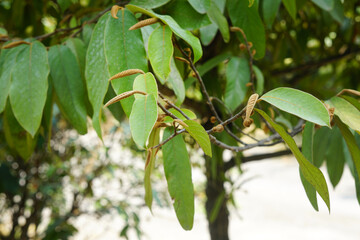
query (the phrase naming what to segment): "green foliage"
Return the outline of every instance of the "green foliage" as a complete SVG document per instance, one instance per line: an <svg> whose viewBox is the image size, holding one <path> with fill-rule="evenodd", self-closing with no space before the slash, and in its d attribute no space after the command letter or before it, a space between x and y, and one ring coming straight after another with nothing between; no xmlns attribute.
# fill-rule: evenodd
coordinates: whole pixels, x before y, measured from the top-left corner
<svg viewBox="0 0 360 240"><path fill-rule="evenodd" d="M193 120L185 120L184 123L188 126L185 126L185 128L190 135L196 140L203 150L205 154L209 156L210 158L212 155L211 146L209 137L207 133L203 127L200 124Z"/></svg>

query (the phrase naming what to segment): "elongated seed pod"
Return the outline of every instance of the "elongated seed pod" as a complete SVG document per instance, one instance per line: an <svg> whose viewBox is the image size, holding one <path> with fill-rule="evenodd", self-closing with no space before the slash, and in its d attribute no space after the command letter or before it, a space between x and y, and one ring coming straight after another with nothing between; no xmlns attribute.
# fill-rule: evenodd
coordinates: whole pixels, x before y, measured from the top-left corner
<svg viewBox="0 0 360 240"><path fill-rule="evenodd" d="M245 118L243 122L243 126L245 127L249 127L253 122L253 118L252 120L250 117L252 113L259 96L259 95L255 93L256 94L252 94L249 99L246 108L246 113Z"/></svg>
<svg viewBox="0 0 360 240"><path fill-rule="evenodd" d="M130 91L128 91L123 93L119 95L118 95L107 102L104 106L105 107L106 107L121 100L131 96L135 94L139 94L146 95L148 94L142 91L134 90Z"/></svg>
<svg viewBox="0 0 360 240"><path fill-rule="evenodd" d="M151 25L160 21L159 20L158 18L149 18L141 21L140 21L129 28L129 30L135 30L141 28L145 26Z"/></svg>
<svg viewBox="0 0 360 240"><path fill-rule="evenodd" d="M185 128L185 127L189 127L186 123L179 119L174 119L173 121L179 124Z"/></svg>
<svg viewBox="0 0 360 240"><path fill-rule="evenodd" d="M360 96L360 92L352 89L343 89L342 91L337 94L337 96L339 96L343 94L344 93L348 93L358 96Z"/></svg>
<svg viewBox="0 0 360 240"><path fill-rule="evenodd" d="M109 81L120 78L128 76L139 73L144 74L145 74L144 71L143 71L139 69L129 69L124 71L123 71L116 74L109 79Z"/></svg>
<svg viewBox="0 0 360 240"><path fill-rule="evenodd" d="M111 9L111 15L113 18L118 19L117 14L119 10L120 9L124 8L117 5L114 5Z"/></svg>
<svg viewBox="0 0 360 240"><path fill-rule="evenodd" d="M186 64L190 65L190 63L187 59L180 57L175 56L175 60L176 59L183 62L188 63Z"/></svg>
<svg viewBox="0 0 360 240"><path fill-rule="evenodd" d="M212 129L213 132L222 132L224 130L224 126L221 124L219 124L214 127Z"/></svg>
<svg viewBox="0 0 360 240"><path fill-rule="evenodd" d="M24 41L20 40L22 41L18 41L12 42L3 46L2 49L7 49L12 48L18 46L22 44L25 44L30 45L31 43Z"/></svg>

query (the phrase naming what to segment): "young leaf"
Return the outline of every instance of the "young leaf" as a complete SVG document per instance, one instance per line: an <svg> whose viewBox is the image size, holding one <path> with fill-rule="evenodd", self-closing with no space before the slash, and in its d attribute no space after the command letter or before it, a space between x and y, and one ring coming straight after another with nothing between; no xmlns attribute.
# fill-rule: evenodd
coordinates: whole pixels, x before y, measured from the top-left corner
<svg viewBox="0 0 360 240"><path fill-rule="evenodd" d="M174 202L173 204L178 219L182 227L186 230L191 230L193 226L194 214L194 191L192 182L190 161L184 140L181 135L178 135L165 144L162 148L165 174L168 185L168 190L171 197ZM164 132L163 140L167 139L174 132L174 128L166 128Z"/></svg>
<svg viewBox="0 0 360 240"><path fill-rule="evenodd" d="M221 33L225 43L228 43L230 40L230 35L229 28L227 20L223 15L221 11L217 6L216 4L211 4L211 5L208 11L208 15L213 22L217 25Z"/></svg>
<svg viewBox="0 0 360 240"><path fill-rule="evenodd" d="M309 122L307 122L304 129L302 143L302 152L305 158L309 160L310 163L313 163L313 149L314 129L314 124ZM316 211L318 211L318 206L317 201L316 190L305 178L303 174L300 169L299 169L301 181L302 183L308 198L311 204Z"/></svg>
<svg viewBox="0 0 360 240"><path fill-rule="evenodd" d="M281 126L274 122L272 120L264 111L257 109L253 109L257 112L269 123L282 138L289 147L292 152L299 163L300 169L303 175L308 182L314 187L326 204L330 212L330 202L328 189L326 181L321 171L308 161L300 151L296 144L294 140Z"/></svg>
<svg viewBox="0 0 360 240"><path fill-rule="evenodd" d="M140 149L144 149L147 140L153 127L156 122L157 118L157 105L156 100L153 94L150 94L145 96L141 95L137 96L134 102L131 113L129 118L130 126L132 137L137 145Z"/></svg>
<svg viewBox="0 0 360 240"><path fill-rule="evenodd" d="M290 15L293 19L294 20L296 20L296 1L294 0L282 0L283 3L286 9Z"/></svg>
<svg viewBox="0 0 360 240"><path fill-rule="evenodd" d="M155 73L161 79L164 84L169 75L171 70L170 65L174 50L172 42L172 32L170 28L166 25L162 25L153 31L149 38L148 49L149 59Z"/></svg>
<svg viewBox="0 0 360 240"><path fill-rule="evenodd" d="M185 128L190 135L195 139L203 150L205 154L211 157L212 155L210 140L210 139L207 133L203 127L200 124L193 120L184 120L185 124L189 125L186 127Z"/></svg>
<svg viewBox="0 0 360 240"><path fill-rule="evenodd" d="M172 58L171 63L171 71L168 80L177 98L175 104L179 106L181 105L185 98L185 89L184 82L178 69L176 65L174 60Z"/></svg>
<svg viewBox="0 0 360 240"><path fill-rule="evenodd" d="M162 22L169 26L174 34L181 38L191 46L193 50L194 60L194 62L196 62L201 58L202 54L202 48L199 39L197 38L189 31L182 29L175 20L171 17L167 15L163 15L157 14L151 11L130 4L125 6L133 12L138 12L143 13L151 17L159 18Z"/></svg>
<svg viewBox="0 0 360 240"><path fill-rule="evenodd" d="M248 1L240 0L232 0L227 2L227 7L230 18L233 25L238 27L242 29L246 35L248 41L253 42L253 47L256 51L255 58L258 59L263 57L265 53L265 30L257 9L258 5L257 2L250 7L248 7Z"/></svg>
<svg viewBox="0 0 360 240"><path fill-rule="evenodd" d="M282 110L297 116L306 120L317 124L323 126L330 126L330 117L327 109L323 103L315 97L305 92L296 89L281 87L270 91L263 95L260 99L265 101Z"/></svg>
<svg viewBox="0 0 360 240"><path fill-rule="evenodd" d="M351 128L355 130L356 131L360 131L360 111L353 105L349 102L342 98L338 97L334 97L330 99L329 104L334 107L335 107L335 115L337 115L341 120L343 122Z"/></svg>
<svg viewBox="0 0 360 240"><path fill-rule="evenodd" d="M236 109L243 101L247 92L247 88L246 84L250 81L250 71L249 67L248 62L245 58L233 57L227 65L226 72L226 77L225 100L225 105L229 107L232 111Z"/></svg>
<svg viewBox="0 0 360 240"><path fill-rule="evenodd" d="M86 97L85 92L85 87L82 80L80 67L76 58L68 46L61 45L57 45L50 48L49 53L50 74L58 101L58 105L62 113L80 134L85 134L87 131L87 125L86 106L85 101Z"/></svg>
<svg viewBox="0 0 360 240"><path fill-rule="evenodd" d="M158 97L158 90L156 81L153 75L149 71L149 73L138 75L135 79L133 85L133 90L136 90L145 92L149 94L152 94L155 98L156 101ZM143 97L145 96L135 95L135 99L137 99L139 97Z"/></svg>
<svg viewBox="0 0 360 240"><path fill-rule="evenodd" d="M195 10L200 13L203 14L207 12L210 6L211 2L210 0L188 0L188 1Z"/></svg>
<svg viewBox="0 0 360 240"><path fill-rule="evenodd" d="M46 99L48 86L48 82L49 68L46 48L41 42L36 41L27 46L18 54L16 63L13 69L11 79L12 81L9 94L11 106L14 114L20 125L34 137L41 123L42 114Z"/></svg>
<svg viewBox="0 0 360 240"><path fill-rule="evenodd" d="M274 0L270 1L263 1L262 8L263 15L264 21L267 27L270 28L271 28L274 21L278 12L281 1L282 0Z"/></svg>

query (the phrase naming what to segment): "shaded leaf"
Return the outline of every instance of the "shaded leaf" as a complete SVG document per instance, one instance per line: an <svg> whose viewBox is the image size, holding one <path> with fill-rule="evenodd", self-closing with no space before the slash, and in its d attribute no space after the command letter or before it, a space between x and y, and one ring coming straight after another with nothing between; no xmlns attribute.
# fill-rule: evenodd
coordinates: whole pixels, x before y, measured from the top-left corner
<svg viewBox="0 0 360 240"><path fill-rule="evenodd" d="M221 63L228 59L232 56L232 54L228 52L227 52L217 55L209 60L205 62L205 63L198 67L198 71L201 76L202 76L212 69L217 66Z"/></svg>
<svg viewBox="0 0 360 240"><path fill-rule="evenodd" d="M198 12L202 14L206 13L210 6L211 2L210 0L188 0L188 1L194 9Z"/></svg>
<svg viewBox="0 0 360 240"><path fill-rule="evenodd" d="M329 11L330 14L333 18L335 20L341 24L343 23L345 16L344 11L344 7L342 2L340 1L342 0L334 0L334 5L333 9Z"/></svg>
<svg viewBox="0 0 360 240"><path fill-rule="evenodd" d="M286 9L290 15L293 19L294 20L296 20L296 1L294 0L282 0L283 3Z"/></svg>
<svg viewBox="0 0 360 240"><path fill-rule="evenodd" d="M325 160L325 156L328 150L328 148L332 133L331 129L330 129L326 127L322 127L316 131L314 137L314 155L313 153L314 161L314 165L319 168Z"/></svg>
<svg viewBox="0 0 360 240"><path fill-rule="evenodd" d="M281 0L273 0L271 1L263 1L262 8L263 15L264 21L268 28L272 28L271 27L276 17L280 6Z"/></svg>
<svg viewBox="0 0 360 240"><path fill-rule="evenodd" d="M321 8L326 11L329 11L333 9L334 4L334 0L310 0L314 3Z"/></svg>
<svg viewBox="0 0 360 240"><path fill-rule="evenodd" d="M148 9L151 9L159 7L163 5L164 5L170 1L171 0L131 0L130 3L137 6Z"/></svg>
<svg viewBox="0 0 360 240"><path fill-rule="evenodd" d="M212 21L212 22L216 23L221 33L225 43L228 43L230 40L230 35L229 28L227 20L223 15L221 11L217 6L216 4L211 4L211 5L208 11L208 15Z"/></svg>
<svg viewBox="0 0 360 240"><path fill-rule="evenodd" d="M255 89L257 94L262 95L264 88L264 83L265 85L264 78L264 77L261 70L256 66L254 64L253 69L256 79L256 85L255 83L256 88Z"/></svg>
<svg viewBox="0 0 360 240"><path fill-rule="evenodd" d="M205 154L209 156L210 158L212 155L210 139L207 133L201 124L200 124L193 120L184 120L184 122L189 126L185 128L190 135L194 138L203 150Z"/></svg>

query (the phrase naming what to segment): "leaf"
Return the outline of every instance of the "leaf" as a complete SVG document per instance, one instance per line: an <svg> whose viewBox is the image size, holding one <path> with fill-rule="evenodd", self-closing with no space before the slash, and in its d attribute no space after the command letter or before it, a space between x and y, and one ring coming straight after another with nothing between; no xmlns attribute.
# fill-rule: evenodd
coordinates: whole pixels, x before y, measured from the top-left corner
<svg viewBox="0 0 360 240"><path fill-rule="evenodd" d="M329 11L333 9L334 4L334 0L310 0L314 3L321 8L326 11Z"/></svg>
<svg viewBox="0 0 360 240"><path fill-rule="evenodd" d="M106 107L111 111L111 112L115 119L121 122L125 119L124 118L126 115L123 110L120 102L116 102ZM111 85L109 87L104 99L104 104L116 96L116 94Z"/></svg>
<svg viewBox="0 0 360 240"><path fill-rule="evenodd" d="M6 29L1 27L0 28L0 35L1 37L8 36L8 33Z"/></svg>
<svg viewBox="0 0 360 240"><path fill-rule="evenodd" d="M155 125L157 118L157 105L156 100L153 94L150 94L145 96L141 95L137 96L134 102L132 110L129 118L131 134L134 141L140 149L144 149L147 140L154 125Z"/></svg>
<svg viewBox="0 0 360 240"><path fill-rule="evenodd" d="M172 32L170 28L166 25L162 25L153 31L149 38L148 49L149 59L155 73L164 83L169 75L171 70L170 65L174 50L172 43Z"/></svg>
<svg viewBox="0 0 360 240"><path fill-rule="evenodd" d="M36 41L27 46L18 54L16 63L13 69L11 78L12 82L9 93L10 101L14 115L18 121L20 125L34 137L41 123L42 114L46 99L48 86L48 82L49 68L46 49L43 44L38 41Z"/></svg>
<svg viewBox="0 0 360 240"><path fill-rule="evenodd" d="M205 154L211 157L212 155L210 140L209 136L205 130L202 125L193 120L184 120L184 122L189 126L185 128L190 135L194 138L203 150Z"/></svg>
<svg viewBox="0 0 360 240"><path fill-rule="evenodd" d="M175 109L173 108L168 109L168 111L175 115L175 116L181 120L187 120L182 114ZM197 118L195 114L195 113L190 110L182 108L181 111L182 111L191 119L195 119ZM173 121L173 119L169 116L167 116L164 118L164 122L167 123L172 123Z"/></svg>
<svg viewBox="0 0 360 240"><path fill-rule="evenodd" d="M198 67L198 71L201 76L202 76L221 63L228 59L232 56L232 54L228 52L227 52L217 55L209 60L205 62L205 63Z"/></svg>
<svg viewBox="0 0 360 240"><path fill-rule="evenodd" d="M330 129L326 127L322 127L316 131L314 137L314 156L313 154L314 160L314 165L319 168L322 164L324 162L326 153L327 153L332 133L331 129Z"/></svg>
<svg viewBox="0 0 360 240"><path fill-rule="evenodd" d="M257 109L253 109L257 112L269 123L282 138L289 147L292 152L299 163L300 169L306 180L314 187L326 204L330 212L330 202L328 188L324 177L321 171L308 161L300 151L297 146L293 138L279 125L272 121L272 120L264 111Z"/></svg>
<svg viewBox="0 0 360 240"><path fill-rule="evenodd" d="M356 99L352 97L343 95L343 96L340 97L346 100L350 103L360 111L360 102Z"/></svg>
<svg viewBox="0 0 360 240"><path fill-rule="evenodd" d="M264 21L267 27L270 28L271 28L276 17L280 6L281 0L273 0L271 1L263 1L262 8L263 15Z"/></svg>
<svg viewBox="0 0 360 240"><path fill-rule="evenodd" d="M225 198L225 191L222 191L217 197L215 201L215 203L212 209L211 210L209 220L210 224L211 222L212 224L217 217L221 208L224 204Z"/></svg>
<svg viewBox="0 0 360 240"><path fill-rule="evenodd" d="M264 88L264 77L261 71L257 66L253 65L253 69L256 79L256 85L255 83L256 89L255 88L257 94L258 93L260 96L263 92Z"/></svg>
<svg viewBox="0 0 360 240"><path fill-rule="evenodd" d="M111 18L110 13L106 13L100 18L93 31L86 57L86 65L85 74L89 98L94 111L92 119L94 128L99 136L101 137L100 121L102 104L108 87L108 79L117 73L129 69L140 69L147 72L147 65L146 54L143 43L140 30L129 31L130 26L136 23L137 21L131 12L123 8L117 13L118 19ZM134 76L129 76L125 78L112 80L112 86L117 94L127 91L132 90L133 84ZM125 113L129 116L134 99L132 96L126 100L121 101Z"/></svg>
<svg viewBox="0 0 360 240"><path fill-rule="evenodd" d="M171 70L170 74L168 78L168 83L170 83L171 87L173 90L177 98L175 104L179 106L181 105L185 98L185 89L184 82L178 69L175 63L174 59L172 59L171 64Z"/></svg>
<svg viewBox="0 0 360 240"><path fill-rule="evenodd" d="M216 23L212 23L209 25L205 26L201 28L200 29L200 38L203 45L206 46L210 45L210 44L214 39L218 30L218 25L217 27Z"/></svg>
<svg viewBox="0 0 360 240"><path fill-rule="evenodd" d="M228 43L230 40L230 35L229 28L227 20L223 15L221 11L217 6L216 4L211 4L211 5L208 11L208 15L212 21L212 22L216 23L221 33L225 43Z"/></svg>
<svg viewBox="0 0 360 240"><path fill-rule="evenodd" d="M145 201L146 205L149 207L150 211L152 207L152 199L153 201L151 182L151 174L154 168L155 161L155 157L158 149L154 149L150 150L150 148L155 146L159 144L160 140L160 128L156 128L151 131L149 138L149 142L147 148L149 149L147 152L147 157L145 165L144 185L145 187Z"/></svg>
<svg viewBox="0 0 360 240"><path fill-rule="evenodd" d="M188 1L194 9L198 12L202 14L206 13L210 7L211 1L209 0L188 0Z"/></svg>
<svg viewBox="0 0 360 240"><path fill-rule="evenodd" d="M250 71L248 61L244 58L237 57L233 57L227 64L226 73L226 77L225 100L225 105L229 107L233 111L242 103L245 97L247 90L248 89L246 85L250 80Z"/></svg>
<svg viewBox="0 0 360 240"><path fill-rule="evenodd" d="M6 142L10 149L14 150L19 156L26 161L30 158L35 148L36 144L36 139L32 138L30 134L22 128L16 119L11 109L10 104L7 104L6 108L4 112L3 121L3 128Z"/></svg>
<svg viewBox="0 0 360 240"><path fill-rule="evenodd" d="M326 154L326 165L330 180L334 188L336 187L340 180L342 176L344 168L345 161L345 157L343 149L342 139L340 130L336 127L334 127L332 131L331 139L330 140L330 144L326 147L328 147L328 150Z"/></svg>
<svg viewBox="0 0 360 240"><path fill-rule="evenodd" d="M310 163L313 163L313 150L314 128L314 124L309 122L306 122L303 134L302 145L302 152L305 158L309 160ZM301 180L307 196L311 204L316 211L318 211L318 206L317 201L316 190L305 178L303 174L299 168L300 176Z"/></svg>
<svg viewBox="0 0 360 240"><path fill-rule="evenodd" d="M154 96L155 100L157 100L158 96L158 90L156 81L153 75L149 71L149 73L139 75L135 78L133 86L133 90L136 90L145 92ZM145 97L140 95L139 95L135 95L135 99Z"/></svg>
<svg viewBox="0 0 360 240"><path fill-rule="evenodd" d="M233 25L241 28L244 32L247 38L247 40L253 43L253 47L256 51L255 58L259 59L263 57L265 53L265 32L263 24L259 15L257 7L257 3L248 8L248 2L243 0L232 0L227 2L227 7L230 18Z"/></svg>
<svg viewBox="0 0 360 240"><path fill-rule="evenodd" d="M294 0L282 0L283 3L286 9L290 15L293 19L294 20L296 20L296 1Z"/></svg>
<svg viewBox="0 0 360 240"><path fill-rule="evenodd" d="M170 1L171 0L131 0L131 4L138 6L143 8L150 9L156 8L161 6L164 5Z"/></svg>
<svg viewBox="0 0 360 240"><path fill-rule="evenodd" d="M75 56L67 46L61 45L56 45L50 48L49 53L50 74L58 101L57 102L62 113L80 134L85 134L87 131L87 122L86 105L85 101L86 97L85 92L85 87L82 80L80 67Z"/></svg>
<svg viewBox="0 0 360 240"><path fill-rule="evenodd" d="M202 54L202 48L199 39L196 37L189 31L182 29L175 20L171 17L170 16L157 14L151 11L132 5L126 5L126 6L130 11L143 13L151 17L159 18L162 22L169 26L174 34L181 38L191 46L193 50L194 59L194 63L198 61L201 58Z"/></svg>
<svg viewBox="0 0 360 240"><path fill-rule="evenodd" d="M360 149L356 142L356 140L354 136L350 131L348 127L336 116L334 118L336 124L339 128L341 132L341 133L345 140L348 148L350 152L355 168L355 173L356 171L357 176L360 176Z"/></svg>
<svg viewBox="0 0 360 240"><path fill-rule="evenodd" d="M11 73L14 68L16 61L17 55L27 46L25 45L21 45L19 46L14 48L8 49L4 49L1 51L0 60L0 109L0 113L3 112L6 106L6 103L10 88L11 82Z"/></svg>
<svg viewBox="0 0 360 240"><path fill-rule="evenodd" d="M321 126L330 126L330 117L327 109L323 103L315 97L308 93L296 89L281 87L272 90L263 95L260 99L265 101L282 110L297 116L306 120L317 124Z"/></svg>
<svg viewBox="0 0 360 240"><path fill-rule="evenodd" d="M179 222L184 230L191 230L193 226L194 214L194 191L192 182L190 161L184 140L181 135L177 135L162 147L165 174L168 185L168 191L173 201L173 205ZM164 140L171 136L174 130L173 128L165 128L163 139Z"/></svg>
<svg viewBox="0 0 360 240"><path fill-rule="evenodd" d="M330 99L329 103L333 108L334 106L335 110L334 114L338 116L341 120L343 122L351 128L355 130L356 131L360 131L360 111L353 105L344 99L336 96Z"/></svg>
<svg viewBox="0 0 360 240"><path fill-rule="evenodd" d="M345 18L343 2L342 4L341 0L334 0L334 5L333 9L329 11L330 14L333 18L335 20L339 23L342 24Z"/></svg>

